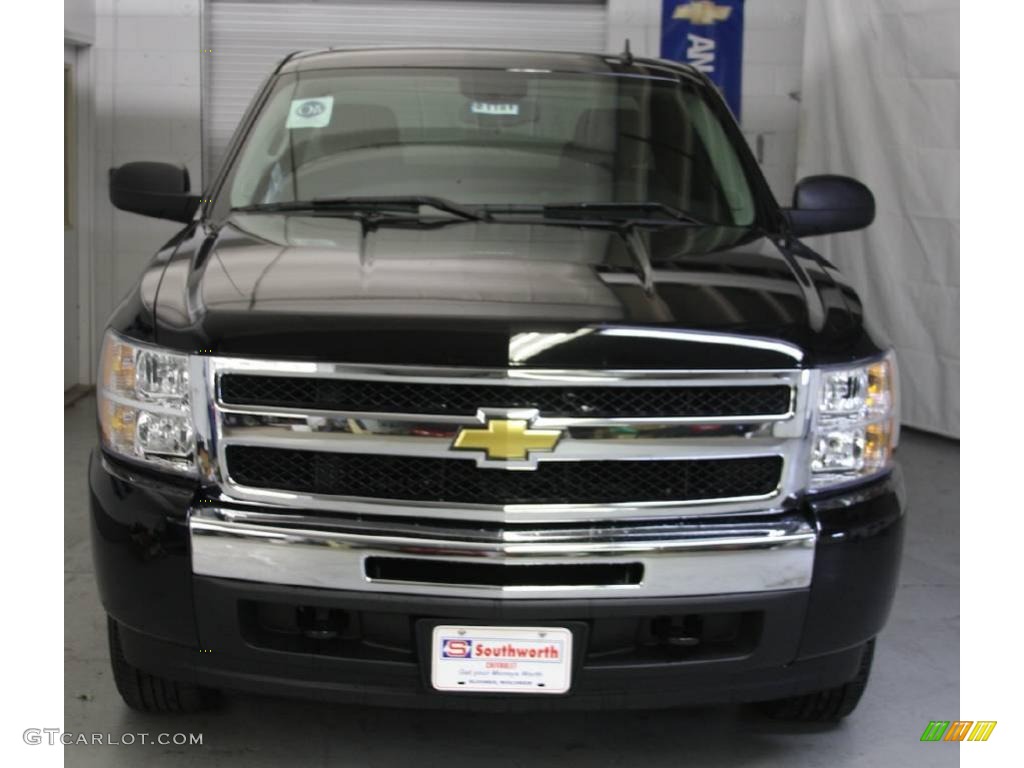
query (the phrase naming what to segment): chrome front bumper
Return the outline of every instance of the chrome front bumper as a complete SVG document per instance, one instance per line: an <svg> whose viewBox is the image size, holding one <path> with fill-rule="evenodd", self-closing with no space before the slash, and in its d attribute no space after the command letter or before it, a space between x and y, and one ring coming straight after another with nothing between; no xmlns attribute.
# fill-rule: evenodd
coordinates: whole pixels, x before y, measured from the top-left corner
<svg viewBox="0 0 1024 768"><path fill-rule="evenodd" d="M803 517L791 513L768 519L709 524L671 523L568 529L488 529L360 521L286 514L245 512L212 506L192 509L189 523L194 574L271 584L383 593L421 594L436 596L535 598L542 599L694 596L776 591L805 588L811 583L816 533ZM505 586L482 583L443 583L374 578L368 575L367 559L377 557L444 563L548 566L594 564L628 564L643 574L634 584L529 583Z"/></svg>

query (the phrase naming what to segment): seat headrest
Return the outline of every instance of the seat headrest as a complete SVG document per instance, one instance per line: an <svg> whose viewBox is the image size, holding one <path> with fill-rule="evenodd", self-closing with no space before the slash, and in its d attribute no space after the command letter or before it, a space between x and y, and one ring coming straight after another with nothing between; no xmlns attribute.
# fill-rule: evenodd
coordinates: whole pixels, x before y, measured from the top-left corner
<svg viewBox="0 0 1024 768"><path fill-rule="evenodd" d="M327 154L363 147L398 143L399 137L398 123L395 111L386 106L367 104L335 103L329 125L321 133L319 137L323 150Z"/></svg>
<svg viewBox="0 0 1024 768"><path fill-rule="evenodd" d="M616 147L619 133L635 133L639 124L639 115L638 110L618 108L593 108L584 111L578 119L574 136L573 144L581 148L610 151Z"/></svg>
<svg viewBox="0 0 1024 768"><path fill-rule="evenodd" d="M320 158L355 149L399 143L399 133L395 111L385 106L368 104L336 103L333 108L330 123L322 128L298 128L291 131L297 165L301 166Z"/></svg>

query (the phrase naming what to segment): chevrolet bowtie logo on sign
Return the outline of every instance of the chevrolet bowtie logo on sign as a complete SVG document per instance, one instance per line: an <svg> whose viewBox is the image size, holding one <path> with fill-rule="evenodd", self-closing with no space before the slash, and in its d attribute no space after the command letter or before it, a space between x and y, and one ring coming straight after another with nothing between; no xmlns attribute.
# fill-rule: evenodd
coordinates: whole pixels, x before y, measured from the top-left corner
<svg viewBox="0 0 1024 768"><path fill-rule="evenodd" d="M690 2L677 6L673 13L673 18L686 20L695 25L708 25L727 20L732 12L732 8L728 6L721 6L709 0L693 0Z"/></svg>
<svg viewBox="0 0 1024 768"><path fill-rule="evenodd" d="M715 3L708 0L662 0L661 57L686 63L708 76L721 91L733 113L739 118L741 101L744 7L743 0L721 0Z"/></svg>
<svg viewBox="0 0 1024 768"><path fill-rule="evenodd" d="M488 420L484 427L465 427L460 430L452 445L455 450L465 450L484 451L489 461L527 461L533 452L550 452L554 449L562 434L561 430L530 429L531 419L508 419L496 418Z"/></svg>

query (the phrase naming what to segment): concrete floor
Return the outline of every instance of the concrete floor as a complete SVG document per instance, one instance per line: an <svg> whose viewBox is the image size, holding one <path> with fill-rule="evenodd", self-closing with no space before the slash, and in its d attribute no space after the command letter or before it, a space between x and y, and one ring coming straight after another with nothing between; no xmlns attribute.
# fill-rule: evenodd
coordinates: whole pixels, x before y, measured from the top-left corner
<svg viewBox="0 0 1024 768"><path fill-rule="evenodd" d="M67 746L64 758L68 766L167 766L184 764L218 766L325 765L368 766L552 766L571 764L594 766L769 766L958 765L959 749L951 743L923 744L918 739L930 719L956 719L959 702L959 445L921 433L904 433L900 456L907 479L911 509L901 584L891 620L879 639L871 682L857 711L839 726L790 725L765 720L742 707L714 707L654 712L523 715L484 715L357 708L233 694L222 711L202 715L164 718L141 715L126 708L116 693L108 665L104 617L94 585L88 539L86 470L89 450L95 442L94 401L90 396L65 412L65 731L73 733L203 733L203 746Z"/></svg>

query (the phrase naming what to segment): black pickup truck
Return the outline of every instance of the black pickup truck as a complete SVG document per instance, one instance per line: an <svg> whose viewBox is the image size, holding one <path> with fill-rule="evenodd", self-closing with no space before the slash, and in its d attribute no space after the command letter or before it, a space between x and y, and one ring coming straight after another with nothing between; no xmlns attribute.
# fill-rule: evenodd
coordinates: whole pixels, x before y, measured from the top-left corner
<svg viewBox="0 0 1024 768"><path fill-rule="evenodd" d="M477 50L379 49L291 54L272 72L243 118L220 170L201 196L190 194L186 171L165 163L133 162L111 171L110 198L122 210L179 221L185 227L153 257L106 330L98 386L100 445L90 465L93 550L117 687L129 707L176 712L211 706L223 688L383 705L518 710L755 702L778 717L827 720L851 713L861 695L896 586L904 526L904 495L893 453L898 437L895 360L872 332L859 298L834 267L798 238L861 228L874 218L874 198L863 184L835 175L801 180L790 209L778 206L721 97L703 74L673 62L612 55Z"/></svg>

